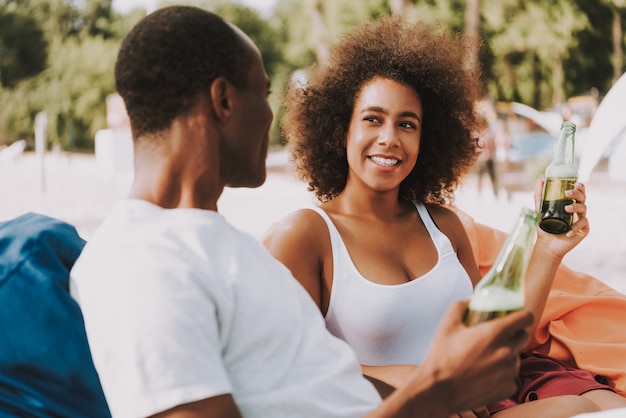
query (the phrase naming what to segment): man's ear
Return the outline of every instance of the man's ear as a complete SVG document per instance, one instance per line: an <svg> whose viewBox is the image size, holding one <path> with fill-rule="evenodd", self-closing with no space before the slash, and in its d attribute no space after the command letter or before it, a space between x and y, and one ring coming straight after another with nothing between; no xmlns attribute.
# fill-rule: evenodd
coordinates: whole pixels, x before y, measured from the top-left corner
<svg viewBox="0 0 626 418"><path fill-rule="evenodd" d="M221 121L227 121L230 117L233 111L233 88L232 84L222 77L217 77L212 83L210 87L210 100L213 111L216 118Z"/></svg>

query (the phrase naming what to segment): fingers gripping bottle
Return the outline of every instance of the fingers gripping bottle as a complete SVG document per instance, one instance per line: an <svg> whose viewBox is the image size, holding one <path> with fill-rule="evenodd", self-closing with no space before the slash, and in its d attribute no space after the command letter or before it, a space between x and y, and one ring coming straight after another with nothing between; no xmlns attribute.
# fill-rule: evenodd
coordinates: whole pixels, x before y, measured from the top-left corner
<svg viewBox="0 0 626 418"><path fill-rule="evenodd" d="M524 280L535 236L537 224L539 220L539 213L523 207L513 230L500 251L495 262L492 267L476 286L464 319L466 325L471 326L493 319L524 308L525 299L524 290Z"/></svg>
<svg viewBox="0 0 626 418"><path fill-rule="evenodd" d="M578 177L578 173L575 165L574 156L574 143L576 127L572 122L566 121L562 125L559 139L553 161L547 167L545 173L545 182L542 197L541 210L542 216L539 224L540 228L547 232L555 234L561 234L567 232L571 227L574 219L574 215L565 211L564 207L570 204L574 203L574 199L565 197L565 191L573 189Z"/></svg>

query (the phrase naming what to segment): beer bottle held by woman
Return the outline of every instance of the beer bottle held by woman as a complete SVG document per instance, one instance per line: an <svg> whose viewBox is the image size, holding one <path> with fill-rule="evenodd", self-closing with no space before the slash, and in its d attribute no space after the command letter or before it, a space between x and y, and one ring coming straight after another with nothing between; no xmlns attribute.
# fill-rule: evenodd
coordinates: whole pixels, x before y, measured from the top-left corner
<svg viewBox="0 0 626 418"><path fill-rule="evenodd" d="M495 262L492 267L476 286L464 319L466 325L472 326L494 318L500 317L517 310L523 309L525 304L524 281L530 256L536 233L536 229L540 214L527 208L523 208L513 229L499 253Z"/></svg>
<svg viewBox="0 0 626 418"><path fill-rule="evenodd" d="M542 195L540 228L548 233L561 234L569 231L574 220L574 215L565 211L565 206L574 203L574 199L565 197L565 191L573 189L578 177L578 173L574 159L574 147L576 126L572 122L566 121L561 124L561 131L554 158L545 171L545 181Z"/></svg>

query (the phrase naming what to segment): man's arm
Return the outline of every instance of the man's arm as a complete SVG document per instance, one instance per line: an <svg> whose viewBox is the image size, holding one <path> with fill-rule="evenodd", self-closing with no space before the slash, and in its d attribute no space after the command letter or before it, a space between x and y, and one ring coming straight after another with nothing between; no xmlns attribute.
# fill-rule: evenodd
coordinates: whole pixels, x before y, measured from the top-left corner
<svg viewBox="0 0 626 418"><path fill-rule="evenodd" d="M383 404L367 416L371 418L402 417L427 418L447 417L454 412L468 410L503 399L515 391L519 365L519 354L529 338L524 329L532 323L532 315L526 311L515 312L505 317L486 322L470 328L463 324L462 320L468 302L455 302L443 318L430 350L423 364L414 371L404 385L395 390L381 382L373 382L380 391L379 383L384 385ZM153 416L153 418L195 418L213 416L240 418L241 415L231 395L222 395L178 406Z"/></svg>
<svg viewBox="0 0 626 418"><path fill-rule="evenodd" d="M469 328L461 322L468 302L455 302L443 318L430 350L422 365L416 369L406 384L396 390L385 399L381 407L371 413L368 418L397 417L445 417L457 411L469 410L498 401L512 394L516 388L516 380L519 370L519 355L529 337L525 330L532 322L532 314L527 311L519 311L504 317Z"/></svg>

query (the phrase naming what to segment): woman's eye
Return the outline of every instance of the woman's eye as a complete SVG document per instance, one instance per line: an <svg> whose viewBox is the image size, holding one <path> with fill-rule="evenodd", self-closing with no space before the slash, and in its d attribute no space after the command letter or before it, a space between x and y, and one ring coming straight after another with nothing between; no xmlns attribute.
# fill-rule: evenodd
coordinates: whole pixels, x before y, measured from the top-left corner
<svg viewBox="0 0 626 418"><path fill-rule="evenodd" d="M401 122L400 125L402 128L406 128L415 129L416 127L417 126L413 123L409 122Z"/></svg>
<svg viewBox="0 0 626 418"><path fill-rule="evenodd" d="M375 116L367 116L363 119L366 121L377 123L381 122L380 121L380 119Z"/></svg>

